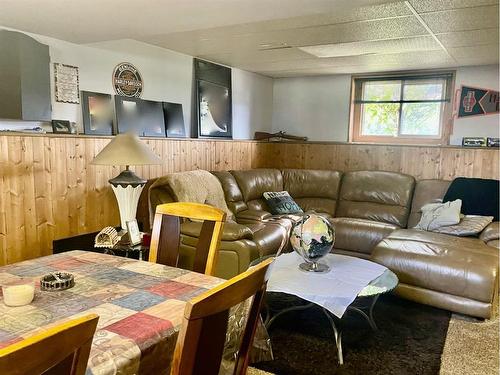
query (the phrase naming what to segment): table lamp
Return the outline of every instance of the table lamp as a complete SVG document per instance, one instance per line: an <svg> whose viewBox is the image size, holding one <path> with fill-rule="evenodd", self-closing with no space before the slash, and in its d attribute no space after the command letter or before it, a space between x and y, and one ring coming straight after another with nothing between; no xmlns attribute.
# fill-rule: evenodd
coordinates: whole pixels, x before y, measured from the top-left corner
<svg viewBox="0 0 500 375"><path fill-rule="evenodd" d="M122 234L126 233L126 222L135 219L136 215L139 198L147 180L138 177L134 172L129 169L129 165L148 165L161 164L161 159L144 143L140 140L138 136L132 133L117 134L115 138L97 154L90 164L97 165L122 165L127 167L119 175L109 180L117 200L120 214Z"/></svg>

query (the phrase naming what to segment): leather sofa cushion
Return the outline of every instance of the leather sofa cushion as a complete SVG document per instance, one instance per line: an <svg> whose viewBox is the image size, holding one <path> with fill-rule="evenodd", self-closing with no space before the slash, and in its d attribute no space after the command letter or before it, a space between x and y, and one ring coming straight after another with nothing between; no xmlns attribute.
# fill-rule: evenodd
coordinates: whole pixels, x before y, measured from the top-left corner
<svg viewBox="0 0 500 375"><path fill-rule="evenodd" d="M270 209L264 199L255 199L247 202L247 206L249 210L256 211L262 211L269 212L270 214Z"/></svg>
<svg viewBox="0 0 500 375"><path fill-rule="evenodd" d="M500 240L492 240L487 242L487 246L494 247L498 249L500 249Z"/></svg>
<svg viewBox="0 0 500 375"><path fill-rule="evenodd" d="M408 228L412 228L416 226L420 220L421 216L421 208L428 203L433 203L438 200L442 200L451 182L452 181L433 179L428 179L426 180L421 180L416 182L413 196L411 209L408 221Z"/></svg>
<svg viewBox="0 0 500 375"><path fill-rule="evenodd" d="M224 241L234 241L242 239L253 239L253 233L247 226L239 224L232 222L225 222L224 225L221 239ZM188 221L181 224L181 233L188 236L194 237L198 237L200 233L203 222L196 222Z"/></svg>
<svg viewBox="0 0 500 375"><path fill-rule="evenodd" d="M221 183L222 187L224 191L226 201L229 208L235 214L248 208L243 200L243 195L234 177L230 172L226 171L212 171L211 173L217 177Z"/></svg>
<svg viewBox="0 0 500 375"><path fill-rule="evenodd" d="M253 233L253 240L257 246L259 252L259 256L264 256L274 254L279 251L281 246L286 246L288 236L287 235L288 232L286 228L276 223L260 223L258 224L249 224L248 227Z"/></svg>
<svg viewBox="0 0 500 375"><path fill-rule="evenodd" d="M237 223L238 222L244 224L248 223L252 223L261 222L266 219L272 216L271 215L270 213L266 211L252 210L243 210L245 211L240 211L236 216Z"/></svg>
<svg viewBox="0 0 500 375"><path fill-rule="evenodd" d="M294 199L304 211L313 211L327 213L334 216L341 182L342 173L337 171L322 170L286 169L282 171L284 188Z"/></svg>
<svg viewBox="0 0 500 375"><path fill-rule="evenodd" d="M283 191L283 179L280 171L276 169L254 169L250 170L231 171L231 173L235 178L242 193L244 202L248 202L254 200L262 200L263 193L269 191ZM252 209L259 209L254 207L248 207Z"/></svg>
<svg viewBox="0 0 500 375"><path fill-rule="evenodd" d="M496 221L489 224L482 232L479 238L484 242L488 242L500 239L500 222Z"/></svg>
<svg viewBox="0 0 500 375"><path fill-rule="evenodd" d="M316 198L294 198L296 203L301 207L304 212L310 211L314 211L318 213L326 213L332 216L335 214L336 207L337 201L332 199Z"/></svg>
<svg viewBox="0 0 500 375"><path fill-rule="evenodd" d="M291 169L286 169L282 171L283 178L284 190L288 191L291 196L295 198L329 198L335 200L337 199L342 175L341 172L326 170L313 170Z"/></svg>
<svg viewBox="0 0 500 375"><path fill-rule="evenodd" d="M398 228L396 225L372 221L364 219L342 218L331 218L329 221L331 222L335 230L335 239L334 248L352 251L367 254L371 254L373 249L382 239L386 237L392 232Z"/></svg>
<svg viewBox="0 0 500 375"><path fill-rule="evenodd" d="M341 187L340 198L336 214L337 217L347 217L365 219L384 222L397 225L401 227L406 227L415 181L412 176L392 172L374 171L356 171L344 174Z"/></svg>
<svg viewBox="0 0 500 375"><path fill-rule="evenodd" d="M384 265L397 274L401 283L488 303L492 301L497 280L498 266L498 251L494 251L482 241L476 238L468 238L456 237L443 234L407 229L400 229L395 231L376 246L372 254L372 260Z"/></svg>

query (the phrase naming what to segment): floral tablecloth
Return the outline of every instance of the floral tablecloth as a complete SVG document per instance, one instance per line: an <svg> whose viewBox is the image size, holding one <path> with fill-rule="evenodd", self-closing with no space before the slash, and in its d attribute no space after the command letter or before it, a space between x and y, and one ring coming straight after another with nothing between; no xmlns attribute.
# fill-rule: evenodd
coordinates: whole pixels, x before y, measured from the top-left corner
<svg viewBox="0 0 500 375"><path fill-rule="evenodd" d="M72 251L0 267L0 284L22 278L32 278L38 281L42 275L55 271L66 271L75 275L75 286L65 291L57 292L44 292L37 290L34 301L29 305L21 307L8 307L0 302L0 347L4 347L33 334L47 329L62 322L90 313L99 314L99 320L88 363L87 375L116 374L167 374L180 327L186 301L223 282L221 279L185 270L147 262L83 251Z"/></svg>

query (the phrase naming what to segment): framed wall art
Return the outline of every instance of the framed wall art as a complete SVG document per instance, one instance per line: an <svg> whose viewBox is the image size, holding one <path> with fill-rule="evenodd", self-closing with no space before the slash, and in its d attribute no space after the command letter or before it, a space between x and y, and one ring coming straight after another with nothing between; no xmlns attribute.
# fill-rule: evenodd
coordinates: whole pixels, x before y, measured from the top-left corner
<svg viewBox="0 0 500 375"><path fill-rule="evenodd" d="M231 69L227 67L199 59L194 59L194 68L196 97L193 101L193 112L197 118L193 123L191 131L193 137L216 138L232 138L232 90Z"/></svg>
<svg viewBox="0 0 500 375"><path fill-rule="evenodd" d="M115 96L115 105L117 128L117 133L125 133L131 131L140 136L155 137L165 137L165 123L162 103L153 101L138 99L140 98L131 98L119 96Z"/></svg>
<svg viewBox="0 0 500 375"><path fill-rule="evenodd" d="M70 121L64 120L52 120L51 122L53 130L53 133L64 134L76 134L76 127L74 123L70 123Z"/></svg>
<svg viewBox="0 0 500 375"><path fill-rule="evenodd" d="M98 135L113 135L113 124L114 114L111 94L107 94L83 91L82 92L82 108L84 131L85 134Z"/></svg>
<svg viewBox="0 0 500 375"><path fill-rule="evenodd" d="M229 88L208 81L198 80L197 85L198 113L198 137L211 137L232 138L231 99L229 93Z"/></svg>
<svg viewBox="0 0 500 375"><path fill-rule="evenodd" d="M79 72L78 67L73 66L59 63L54 63L55 96L55 100L59 102L76 104L80 104L79 77Z"/></svg>

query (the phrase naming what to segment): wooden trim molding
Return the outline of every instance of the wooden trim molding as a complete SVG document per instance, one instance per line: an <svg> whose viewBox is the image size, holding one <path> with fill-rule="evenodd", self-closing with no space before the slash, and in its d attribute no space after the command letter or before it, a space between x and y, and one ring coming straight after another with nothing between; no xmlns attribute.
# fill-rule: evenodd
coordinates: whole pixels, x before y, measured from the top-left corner
<svg viewBox="0 0 500 375"><path fill-rule="evenodd" d="M92 166L89 161L110 141L111 137L10 135L1 134L0 139L0 265L51 254L52 240L98 231L106 226L119 224L119 215L115 198L107 180L120 173L120 167ZM499 179L499 149L426 146L376 145L337 143L279 143L247 141L148 139L144 140L164 161L163 165L132 168L139 176L150 179L173 172L197 169L218 170L261 168L298 168L347 170L377 169L407 173L419 179L433 178L450 179L459 176L490 178Z"/></svg>

